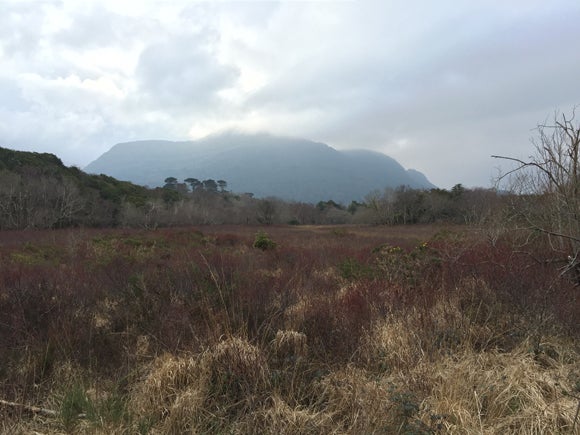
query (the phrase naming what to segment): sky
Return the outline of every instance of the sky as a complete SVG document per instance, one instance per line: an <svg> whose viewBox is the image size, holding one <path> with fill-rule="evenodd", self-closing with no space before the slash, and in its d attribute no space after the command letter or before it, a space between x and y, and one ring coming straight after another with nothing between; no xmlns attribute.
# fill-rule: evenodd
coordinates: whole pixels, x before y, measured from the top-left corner
<svg viewBox="0 0 580 435"><path fill-rule="evenodd" d="M83 167L120 142L148 139L187 140L230 129L298 137L323 142L337 149L363 148L380 151L396 159L405 167L420 170L436 185L447 189L459 182L469 187L490 187L504 163L490 156L495 153L523 159L533 153L532 139L537 125L549 121L557 110L568 114L580 99L580 0L405 0L231 1L139 0L0 0L0 146L21 150L55 153L68 165Z"/></svg>

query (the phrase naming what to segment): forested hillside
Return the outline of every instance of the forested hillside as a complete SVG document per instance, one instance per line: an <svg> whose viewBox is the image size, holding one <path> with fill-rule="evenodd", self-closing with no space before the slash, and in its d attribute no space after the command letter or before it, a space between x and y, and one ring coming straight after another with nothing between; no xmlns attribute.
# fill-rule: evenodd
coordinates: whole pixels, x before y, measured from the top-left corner
<svg viewBox="0 0 580 435"><path fill-rule="evenodd" d="M331 192L325 200L314 203L284 200L276 197L256 198L252 192L230 192L228 180L208 178L198 179L191 176L182 180L165 173L159 184L163 186L151 189L105 175L90 175L75 167L67 167L55 155L17 151L0 148L0 229L57 228L80 226L97 227L136 227L149 228L198 224L364 224L409 224L438 222L479 223L488 220L505 199L490 189L466 189L460 183L449 191L444 189L414 189L407 186L379 189L368 192L363 201L352 200L345 203L335 200L336 196L344 197L345 193L338 190Z"/></svg>
<svg viewBox="0 0 580 435"><path fill-rule="evenodd" d="M90 226L113 226L118 224L122 208L128 204L138 207L143 205L154 196L152 191L128 182L123 182L104 175L89 175L75 167L66 167L59 158L51 154L16 151L0 147L0 229L45 228L56 228L81 225Z"/></svg>

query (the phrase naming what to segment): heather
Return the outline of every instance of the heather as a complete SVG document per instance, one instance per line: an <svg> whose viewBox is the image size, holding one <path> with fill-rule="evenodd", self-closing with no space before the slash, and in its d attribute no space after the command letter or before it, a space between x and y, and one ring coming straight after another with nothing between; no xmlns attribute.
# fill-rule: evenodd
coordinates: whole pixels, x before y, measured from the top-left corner
<svg viewBox="0 0 580 435"><path fill-rule="evenodd" d="M547 433L579 433L580 367L577 342L580 307L577 283L569 274L561 274L546 239L530 239L518 232L459 226L258 226L247 225L136 229L75 229L0 232L0 391L3 433L243 433L324 434Z"/></svg>

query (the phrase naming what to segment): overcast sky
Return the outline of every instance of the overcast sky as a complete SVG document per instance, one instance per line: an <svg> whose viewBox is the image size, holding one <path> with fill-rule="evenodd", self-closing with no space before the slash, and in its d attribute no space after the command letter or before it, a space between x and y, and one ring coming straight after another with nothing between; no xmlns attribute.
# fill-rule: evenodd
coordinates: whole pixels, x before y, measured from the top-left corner
<svg viewBox="0 0 580 435"><path fill-rule="evenodd" d="M274 1L0 0L0 147L56 153L67 165L85 166L118 142L143 139L184 140L231 128L302 137L326 143L338 149L367 148L387 153L406 167L423 171L434 184L447 188L459 182L467 186L489 186L499 163L490 158L491 153L522 157L530 155L533 127L551 117L556 109L567 112L580 102L580 0L432 0Z"/></svg>

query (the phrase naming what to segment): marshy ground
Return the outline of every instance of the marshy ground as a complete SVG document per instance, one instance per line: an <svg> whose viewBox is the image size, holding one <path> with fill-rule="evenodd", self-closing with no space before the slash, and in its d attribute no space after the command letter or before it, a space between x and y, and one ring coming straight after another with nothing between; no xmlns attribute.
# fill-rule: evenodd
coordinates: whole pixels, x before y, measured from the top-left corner
<svg viewBox="0 0 580 435"><path fill-rule="evenodd" d="M546 434L579 433L580 362L578 342L580 305L577 286L560 275L543 245L522 247L515 234L493 234L466 227L418 226L383 227L375 226L218 226L154 230L90 229L0 232L0 400L0 430L4 433L110 433L421 434Z"/></svg>

